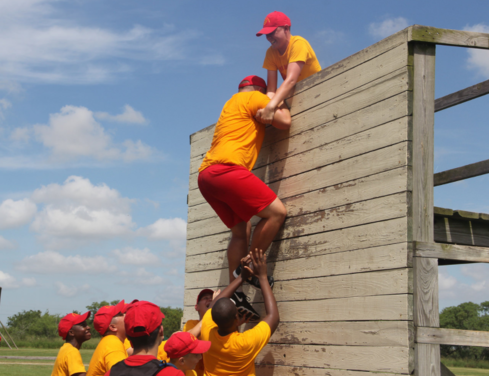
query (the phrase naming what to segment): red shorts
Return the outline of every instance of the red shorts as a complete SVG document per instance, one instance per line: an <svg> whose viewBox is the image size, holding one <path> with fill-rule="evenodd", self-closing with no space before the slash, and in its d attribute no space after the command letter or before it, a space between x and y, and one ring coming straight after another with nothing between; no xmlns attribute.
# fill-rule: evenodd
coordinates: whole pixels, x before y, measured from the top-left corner
<svg viewBox="0 0 489 376"><path fill-rule="evenodd" d="M201 192L204 197L227 227L231 228L241 222L246 222L273 202L277 196L268 186L252 173L243 167L234 165L217 164L208 167L199 173L198 180L198 185Z"/></svg>

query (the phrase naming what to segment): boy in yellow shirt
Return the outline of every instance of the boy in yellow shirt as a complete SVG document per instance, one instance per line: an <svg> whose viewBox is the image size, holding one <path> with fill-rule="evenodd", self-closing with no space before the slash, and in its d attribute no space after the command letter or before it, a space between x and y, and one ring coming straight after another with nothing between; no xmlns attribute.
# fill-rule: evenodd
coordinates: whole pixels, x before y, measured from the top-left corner
<svg viewBox="0 0 489 376"><path fill-rule="evenodd" d="M92 356L88 369L87 376L103 376L108 371L117 363L128 357L124 343L126 336L124 324L124 316L127 306L123 300L114 306L105 306L100 308L94 316L94 327L103 337Z"/></svg>
<svg viewBox="0 0 489 376"><path fill-rule="evenodd" d="M91 338L91 332L86 320L87 320L92 312L89 311L82 315L71 313L62 318L58 326L58 333L66 342L60 349L53 368L52 376L86 376L86 371L79 349L83 343Z"/></svg>
<svg viewBox="0 0 489 376"><path fill-rule="evenodd" d="M277 305L270 286L267 282L267 274L266 257L262 250L255 249L249 256L241 260L242 272L234 281L229 284L211 304L209 309L202 320L201 339L212 343L209 350L203 355L206 376L255 376L255 358L268 342L279 323L279 314ZM255 327L242 333L238 333L238 328L245 320L238 315L237 308L230 298L235 290L253 273L261 283L266 315ZM253 272L250 268L249 262L250 258L253 265Z"/></svg>
<svg viewBox="0 0 489 376"><path fill-rule="evenodd" d="M321 67L312 48L307 40L299 36L292 36L290 32L291 22L289 18L283 13L275 11L267 15L264 22L263 27L256 35L259 37L264 34L271 45L267 51L263 66L267 71L267 94L271 99L267 106L258 113L265 124L271 123L275 111L279 105L289 94L294 87L296 83L321 70ZM277 70L280 71L283 81L282 85L277 89Z"/></svg>

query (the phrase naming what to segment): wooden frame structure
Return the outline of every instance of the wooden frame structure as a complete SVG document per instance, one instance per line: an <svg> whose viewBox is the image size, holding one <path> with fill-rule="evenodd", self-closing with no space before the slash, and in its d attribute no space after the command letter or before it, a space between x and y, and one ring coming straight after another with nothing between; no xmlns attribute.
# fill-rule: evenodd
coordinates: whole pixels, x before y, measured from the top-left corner
<svg viewBox="0 0 489 376"><path fill-rule="evenodd" d="M413 25L329 67L297 84L294 94L286 100L294 120L289 132L268 127L262 150L253 171L275 191L287 207L288 215L285 224L269 249L269 270L277 280L274 289L281 316L281 324L257 360L257 375L296 375L365 376L372 373L431 375L441 375L439 344L487 345L487 333L439 329L438 286L438 259L454 262L488 262L489 249L472 242L467 245L444 245L439 242L456 243L437 223L446 224L444 209L433 207L433 186L489 172L488 162L433 175L435 112L489 92L487 82L437 100L434 99L435 54L436 44L489 49L489 34L450 30ZM187 236L184 321L197 317L193 307L198 292L203 288L224 287L228 282L226 251L229 232L202 197L197 186L197 170L211 143L214 125L192 134ZM262 295L251 288L248 292L257 310L263 311ZM468 218L452 216L451 221Z"/></svg>

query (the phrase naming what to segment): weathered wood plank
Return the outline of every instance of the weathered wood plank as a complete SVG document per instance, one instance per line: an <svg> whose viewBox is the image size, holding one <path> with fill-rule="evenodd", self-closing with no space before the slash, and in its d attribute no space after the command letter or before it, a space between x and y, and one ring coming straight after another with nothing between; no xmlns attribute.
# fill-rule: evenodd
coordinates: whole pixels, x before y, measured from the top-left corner
<svg viewBox="0 0 489 376"><path fill-rule="evenodd" d="M212 124L190 135L190 143L191 145L200 140L206 138L214 133L214 130L215 124Z"/></svg>
<svg viewBox="0 0 489 376"><path fill-rule="evenodd" d="M255 169L266 165L304 152L342 139L381 125L391 122L411 114L408 105L407 93L405 92L396 96L377 103L353 113L340 118L293 135L289 138L264 146L261 151L255 164ZM196 173L201 165L205 153L192 158L190 162L190 174ZM267 134L271 133L275 134L274 128L267 129Z"/></svg>
<svg viewBox="0 0 489 376"><path fill-rule="evenodd" d="M415 295L416 301L414 321L417 326L422 326L439 327L439 321L438 288L438 264L437 259L414 257L414 266Z"/></svg>
<svg viewBox="0 0 489 376"><path fill-rule="evenodd" d="M335 271L328 264L322 263L326 274L331 275L326 277L312 278L318 274L323 274L316 265L311 274L307 274L307 267L315 261L319 262L328 257L320 256L311 261L307 259L299 259L294 262L280 263L273 272L273 264L271 268L275 277L274 294L277 301L303 301L321 299L398 294L413 293L412 276L412 268L406 268L365 273L334 275L339 273ZM196 298L201 288L194 290L187 290L184 299L184 306L194 307ZM263 302L261 291L254 289L248 289L248 295L253 303ZM344 262L351 260L351 255L347 255ZM382 269L381 265L377 265L370 268ZM296 267L296 270L285 269L288 267ZM404 247L397 248L406 252ZM222 289L226 286L218 286ZM355 271L346 271L352 273Z"/></svg>
<svg viewBox="0 0 489 376"><path fill-rule="evenodd" d="M416 342L426 344L438 344L460 346L472 346L489 347L489 332L483 331L462 330L441 328L418 327L416 333Z"/></svg>
<svg viewBox="0 0 489 376"><path fill-rule="evenodd" d="M435 112L437 112L468 101L489 94L489 80L487 80L456 92L437 99L435 101Z"/></svg>
<svg viewBox="0 0 489 376"><path fill-rule="evenodd" d="M410 147L410 142L403 142L367 153L356 157L350 158L340 162L318 167L316 169L295 175L280 180L281 176L270 174L266 177L273 177L275 182L269 183L269 187L281 198L290 197L326 187L351 181L367 176L373 175L407 165L411 164ZM198 189L189 192L189 206L194 206L206 202ZM268 180L264 180L268 185Z"/></svg>
<svg viewBox="0 0 489 376"><path fill-rule="evenodd" d="M489 247L489 229L487 224L476 220L472 221L453 216L446 217L439 215L435 215L434 222L434 241L441 243L452 243L464 245L470 245L482 247Z"/></svg>
<svg viewBox="0 0 489 376"><path fill-rule="evenodd" d="M438 345L422 344L416 344L415 349L415 363L416 367L415 374L417 376L440 376L440 353Z"/></svg>
<svg viewBox="0 0 489 376"><path fill-rule="evenodd" d="M257 376L268 376L272 375L289 376L326 376L324 375L333 376L379 376L377 372L359 371L344 370L336 369L322 368L300 367L283 366L268 364L256 364L255 371ZM399 376L402 374L386 373L382 372L382 376ZM268 358L263 358L266 360L272 359L270 355Z"/></svg>
<svg viewBox="0 0 489 376"><path fill-rule="evenodd" d="M419 25L414 25L409 28L408 41L426 42L443 45L488 49L489 47L489 34L483 33L437 28Z"/></svg>
<svg viewBox="0 0 489 376"><path fill-rule="evenodd" d="M465 261L482 262L489 263L489 248L468 246L449 244L414 242L414 255L418 257L422 257L444 259Z"/></svg>
<svg viewBox="0 0 489 376"><path fill-rule="evenodd" d="M398 46L370 60L339 75L327 79L323 82L314 86L307 90L297 94L286 100L287 104L290 109L291 115L296 115L331 99L337 97L395 71L408 65L408 48L407 43Z"/></svg>
<svg viewBox="0 0 489 376"><path fill-rule="evenodd" d="M320 346L286 345L270 344L265 347L258 356L256 360L259 363L271 364L300 367L317 367L328 368L323 370L323 374L329 375L329 368L335 368L404 373L409 374L413 368L413 354L412 350L399 347L369 347L365 346L360 349L356 346Z"/></svg>
<svg viewBox="0 0 489 376"><path fill-rule="evenodd" d="M485 174L489 173L489 159L483 161L448 170L434 174L434 186L438 186L458 181L475 177Z"/></svg>
<svg viewBox="0 0 489 376"><path fill-rule="evenodd" d="M277 304L279 309L281 321L285 322L289 321L293 322L297 321L304 322L341 321L357 321L384 320L397 321L412 320L412 295L408 294L390 295L344 298L334 299L316 300L291 302L278 302ZM193 306L189 307L184 307L184 320L197 319L198 315ZM259 314L263 317L265 312L263 303L256 303L253 306Z"/></svg>

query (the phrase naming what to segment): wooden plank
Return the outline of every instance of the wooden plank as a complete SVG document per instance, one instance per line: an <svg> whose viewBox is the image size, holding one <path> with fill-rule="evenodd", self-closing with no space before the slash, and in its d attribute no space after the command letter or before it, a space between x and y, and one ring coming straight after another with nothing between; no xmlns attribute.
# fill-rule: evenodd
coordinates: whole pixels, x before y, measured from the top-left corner
<svg viewBox="0 0 489 376"><path fill-rule="evenodd" d="M269 343L307 345L333 345L356 346L366 346L413 347L414 343L414 330L412 322L406 321L363 321L359 322L324 322L320 323L314 322L284 322L280 323L276 331L270 339ZM245 330L252 327L255 325L246 325Z"/></svg>
<svg viewBox="0 0 489 376"><path fill-rule="evenodd" d="M475 177L485 174L489 173L489 159L483 161L448 170L434 174L434 186L438 186L458 181Z"/></svg>
<svg viewBox="0 0 489 376"><path fill-rule="evenodd" d="M414 257L414 270L415 292L416 302L414 318L416 326L424 326L439 327L439 322L438 288L438 264L437 259L431 258Z"/></svg>
<svg viewBox="0 0 489 376"><path fill-rule="evenodd" d="M289 138L287 138L263 147L255 164L255 169L282 159L289 158L293 156L304 152L342 139L378 126L395 120L411 114L408 104L407 92L377 103L365 108L340 118L293 135ZM207 148L204 153L192 158L190 162L190 174L197 173ZM275 134L274 129L267 129L267 134ZM272 141L272 136L268 136Z"/></svg>
<svg viewBox="0 0 489 376"><path fill-rule="evenodd" d="M404 373L409 374L413 368L413 353L411 349L406 349L398 347L369 347L365 346L360 349L356 346L320 346L286 345L270 344L265 347L256 358L257 363L275 364L283 366L306 367L317 367L328 368L323 370L323 375L329 375L329 368L377 371L386 372Z"/></svg>
<svg viewBox="0 0 489 376"><path fill-rule="evenodd" d="M489 47L489 34L483 33L464 31L438 28L419 25L414 25L409 28L408 41L426 42L443 45L488 49Z"/></svg>
<svg viewBox="0 0 489 376"><path fill-rule="evenodd" d="M472 346L489 347L489 332L483 331L462 330L441 328L418 327L416 333L416 342L427 344L436 344L460 346Z"/></svg>
<svg viewBox="0 0 489 376"><path fill-rule="evenodd" d="M400 295L388 295L331 299L303 301L278 302L277 304L279 309L281 322L294 321L307 322L338 321L381 321L385 320L396 321L412 320L412 295L408 294ZM184 320L194 319L198 318L198 315L193 307L184 307ZM256 303L253 306L259 314L263 317L265 312L263 303Z"/></svg>
<svg viewBox="0 0 489 376"><path fill-rule="evenodd" d="M437 112L468 101L489 94L489 80L487 80L477 84L453 93L437 99L435 101L435 112Z"/></svg>
<svg viewBox="0 0 489 376"><path fill-rule="evenodd" d="M292 118L292 126L290 130L279 132L274 132L274 142L289 138L294 132L299 134L303 130L309 129L327 122L335 120L384 100L387 98L398 95L410 89L411 75L411 67L405 67L388 75L325 103L315 107L308 111ZM189 190L197 189L197 174L192 174L189 179ZM378 114L379 118L382 119L384 115ZM265 136L264 145L267 140L267 133Z"/></svg>
<svg viewBox="0 0 489 376"><path fill-rule="evenodd" d="M344 370L336 369L322 368L300 367L282 366L270 364L256 364L255 368L256 376L268 376L272 375L289 376L326 376L324 375L333 376L379 376L377 372L359 371ZM382 376L397 376L402 374L386 373L382 372ZM262 359L265 361L272 361L271 354Z"/></svg>
<svg viewBox="0 0 489 376"><path fill-rule="evenodd" d="M321 255L319 254L333 253L387 244L391 244L411 240L411 231L408 225L406 217L386 221L333 231L290 239L281 239L279 236L272 244L269 251L269 260L287 259L303 257L314 254ZM193 240L187 241L187 256L227 249L228 242L230 237L229 233L225 233Z"/></svg>
<svg viewBox="0 0 489 376"><path fill-rule="evenodd" d="M215 124L212 124L190 135L190 143L191 145L200 140L206 138L214 133L214 130Z"/></svg>
<svg viewBox="0 0 489 376"><path fill-rule="evenodd" d="M269 186L279 197L284 198L294 196L326 187L344 183L364 177L376 174L411 164L409 141L400 143L367 153L356 157L350 158L340 162L318 167L316 169L302 173L280 180L279 176L273 175L276 181L271 183L266 182ZM195 206L206 201L197 189L189 192L189 206ZM268 175L272 178L272 174Z"/></svg>
<svg viewBox="0 0 489 376"><path fill-rule="evenodd" d="M341 275L333 275L340 273L333 271L323 260L328 257L320 256L312 261L305 259L293 260L296 262L281 262L273 272L276 279L274 287L274 294L277 301L302 301L333 298L367 296L413 293L412 278L412 268L406 268L373 272ZM322 262L326 273L331 276L317 278L309 277L307 267L315 261ZM194 307L196 297L201 290L185 290L184 305L190 307ZM248 295L253 303L264 302L261 292L255 289L248 289ZM312 271L311 276L323 274L317 267ZM286 270L287 266L297 266L297 270ZM382 265L378 264L370 268L382 269ZM351 255L348 255L344 262L349 262ZM270 264L272 271L274 264ZM221 271L207 274L216 274ZM226 284L218 287L223 288ZM401 250L402 246L397 248Z"/></svg>
<svg viewBox="0 0 489 376"><path fill-rule="evenodd" d="M415 363L416 367L415 374L417 376L440 376L441 371L440 368L440 354L438 345L420 344L416 344L415 351Z"/></svg>
<svg viewBox="0 0 489 376"><path fill-rule="evenodd" d="M481 247L489 247L489 228L486 223L479 221L470 221L456 216L446 217L438 215L435 215L434 222L434 241L441 243L453 243L463 245L471 245Z"/></svg>
<svg viewBox="0 0 489 376"><path fill-rule="evenodd" d="M414 242L414 255L418 257L422 257L444 259L466 261L489 263L489 248L468 246L449 244Z"/></svg>
<svg viewBox="0 0 489 376"><path fill-rule="evenodd" d="M327 79L323 82L314 86L307 90L297 94L286 100L288 107L289 105L291 115L295 115L348 92L373 81L390 73L408 65L408 48L407 43L398 46L341 74Z"/></svg>
<svg viewBox="0 0 489 376"><path fill-rule="evenodd" d="M345 183L326 187L307 193L291 197L281 199L287 209L287 214L289 217L311 213L316 211L382 196L409 190L411 190L411 170L407 167L402 167L377 174L365 177ZM206 203L188 208L188 224L201 220L211 218L218 218L213 209Z"/></svg>

